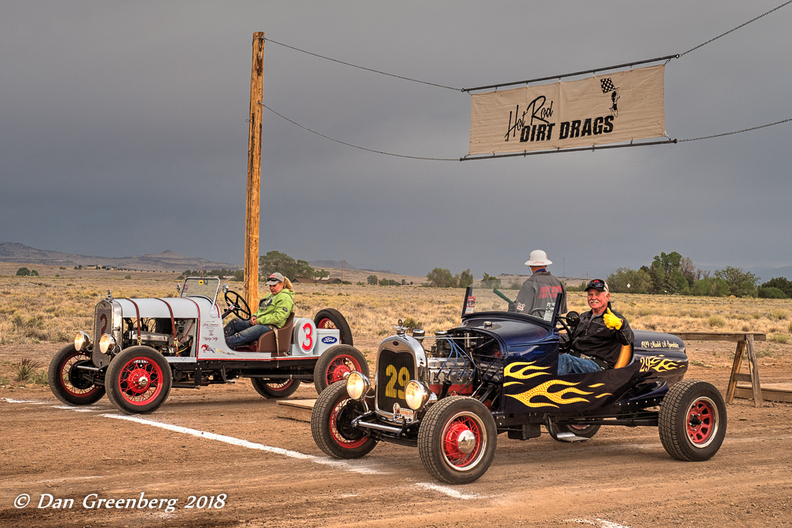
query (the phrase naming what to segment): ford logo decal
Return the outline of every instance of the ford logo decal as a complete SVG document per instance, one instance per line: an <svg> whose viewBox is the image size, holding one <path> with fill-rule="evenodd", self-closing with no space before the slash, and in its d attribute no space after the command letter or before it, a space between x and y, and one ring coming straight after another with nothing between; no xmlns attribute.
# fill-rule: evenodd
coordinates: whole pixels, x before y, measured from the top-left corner
<svg viewBox="0 0 792 528"><path fill-rule="evenodd" d="M327 344L333 344L337 342L338 341L336 337L331 336L327 336L321 339L322 343Z"/></svg>

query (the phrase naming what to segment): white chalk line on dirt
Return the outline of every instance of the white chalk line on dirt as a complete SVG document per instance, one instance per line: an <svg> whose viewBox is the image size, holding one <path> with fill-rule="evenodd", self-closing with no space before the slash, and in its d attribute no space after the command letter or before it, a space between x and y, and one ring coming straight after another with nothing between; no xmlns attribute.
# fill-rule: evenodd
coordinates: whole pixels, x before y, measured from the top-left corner
<svg viewBox="0 0 792 528"><path fill-rule="evenodd" d="M101 414L100 416L110 418L119 419L156 427L197 437L223 442L241 447L269 452L297 459L306 460L319 464L328 465L363 474L378 475L389 474L372 468L354 465L347 462L319 457L277 447L267 446L233 437L202 431L181 426L148 420L133 416L113 414ZM468 500L482 498L478 495L462 493L452 488L431 483L415 483L416 486L446 494L451 497Z"/></svg>
<svg viewBox="0 0 792 528"><path fill-rule="evenodd" d="M314 456L287 449L264 445L228 436L145 419L134 416L103 413L98 416L109 418L119 419L156 427L201 438L218 441L241 447L263 451L298 459L310 461L319 464L331 466L362 474L379 475L384 475L389 473L353 463ZM466 500L472 499L487 498L476 494L464 494L452 488L432 483L415 483L417 487L433 490L451 497ZM92 412L90 408L83 408L49 404L52 408L77 412ZM19 403L39 405L51 403L32 400L18 400L3 398L8 403Z"/></svg>
<svg viewBox="0 0 792 528"><path fill-rule="evenodd" d="M564 522L570 523L585 524L595 526L601 528L629 528L629 526L620 524L602 519L598 518L594 520L584 519L569 519Z"/></svg>

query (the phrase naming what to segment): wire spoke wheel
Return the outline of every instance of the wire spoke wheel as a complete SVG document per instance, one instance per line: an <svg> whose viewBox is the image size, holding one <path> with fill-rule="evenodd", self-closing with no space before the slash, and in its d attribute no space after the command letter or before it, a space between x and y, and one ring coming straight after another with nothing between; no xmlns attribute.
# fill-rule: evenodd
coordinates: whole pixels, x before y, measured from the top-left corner
<svg viewBox="0 0 792 528"><path fill-rule="evenodd" d="M315 442L321 450L332 457L346 459L360 458L370 452L376 445L378 441L370 437L362 430L352 426L353 420L365 412L365 408L362 403L349 398L345 384L333 384L319 395L312 411L311 420L311 431Z"/></svg>
<svg viewBox="0 0 792 528"><path fill-rule="evenodd" d="M71 405L91 405L103 397L105 393L105 388L95 383L87 371L81 369L82 366L93 366L90 354L85 351L77 351L72 344L57 352L51 361L48 371L48 380L51 391L62 402Z"/></svg>
<svg viewBox="0 0 792 528"><path fill-rule="evenodd" d="M342 381L353 371L358 371L368 377L369 373L368 365L365 358L360 351L350 345L341 344L329 348L322 354L316 364L314 372L314 382L317 393L321 393L327 387L337 382Z"/></svg>
<svg viewBox="0 0 792 528"><path fill-rule="evenodd" d="M437 479L452 484L463 484L477 480L487 471L493 459L497 443L497 427L489 410L480 401L467 397L456 396L442 399L430 407L423 419L418 434L418 444L421 461L428 472Z"/></svg>
<svg viewBox="0 0 792 528"><path fill-rule="evenodd" d="M172 383L170 366L162 355L155 350L144 346L138 346L126 349L116 356L111 362L107 372L107 380L108 398L122 411L128 413L143 413L150 412L158 408L168 396Z"/></svg>
<svg viewBox="0 0 792 528"><path fill-rule="evenodd" d="M259 378L250 378L254 388L262 397L269 399L277 399L286 398L294 393L300 386L301 381L293 379L278 381L272 381Z"/></svg>

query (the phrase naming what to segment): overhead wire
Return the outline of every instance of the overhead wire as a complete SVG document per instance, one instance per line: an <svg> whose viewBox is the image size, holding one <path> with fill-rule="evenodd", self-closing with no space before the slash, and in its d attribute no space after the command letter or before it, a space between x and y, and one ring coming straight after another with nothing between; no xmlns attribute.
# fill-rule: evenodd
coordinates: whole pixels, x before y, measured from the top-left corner
<svg viewBox="0 0 792 528"><path fill-rule="evenodd" d="M319 58L344 65L355 68L399 79L422 84L461 92L465 90L436 83L416 79L404 76L388 73L383 71L370 68L335 59L312 52L288 45L268 38L264 38L265 42L270 42L293 50Z"/></svg>
<svg viewBox="0 0 792 528"><path fill-rule="evenodd" d="M314 130L289 118L260 102L262 106L277 116L309 132L334 142L353 148L377 154L409 159L429 161L462 161L478 159L491 159L503 157L525 156L532 153L515 153L500 155L454 158L425 157L392 153L360 146L340 140ZM469 92L487 88L492 88L506 85L492 85L475 88L457 88L441 84L416 79L354 64L322 55L282 43L265 37L264 40L289 49L319 58L354 68L407 81L460 92ZM666 60L666 64L674 59L678 59L750 24L792 3L792 0L787 1L768 11L702 43L682 53L645 61L638 61L633 64ZM734 135L774 126L792 121L792 117L775 122L730 132L692 138L639 144L611 145L607 148L618 148L626 146L634 146L688 142ZM577 149L561 149L533 152L537 154L587 150L601 150L603 146L597 147L585 147ZM506 83L510 85L527 83L545 79L546 78L523 81ZM576 73L550 77L546 79L578 75ZM586 72L600 71L600 69ZM615 67L604 68L610 69Z"/></svg>
<svg viewBox="0 0 792 528"><path fill-rule="evenodd" d="M429 161L459 161L459 158L444 158L424 157L391 153L359 146L333 138L300 124L277 112L263 103L260 103L262 107L268 110L279 117L309 132L334 142L357 149L373 153L402 158Z"/></svg>

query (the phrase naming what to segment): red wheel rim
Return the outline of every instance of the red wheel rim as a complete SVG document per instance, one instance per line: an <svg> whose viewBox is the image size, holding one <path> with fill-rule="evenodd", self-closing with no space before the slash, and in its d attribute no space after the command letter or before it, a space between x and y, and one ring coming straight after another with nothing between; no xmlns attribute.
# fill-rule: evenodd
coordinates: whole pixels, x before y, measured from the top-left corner
<svg viewBox="0 0 792 528"><path fill-rule="evenodd" d="M323 318L316 324L317 328L328 329L337 329L336 325L331 319L327 318Z"/></svg>
<svg viewBox="0 0 792 528"><path fill-rule="evenodd" d="M122 369L118 381L118 387L123 398L131 404L141 406L151 403L158 397L162 390L163 373L159 365L150 359L143 357L138 357L127 362Z"/></svg>
<svg viewBox="0 0 792 528"><path fill-rule="evenodd" d="M361 369L357 361L351 355L340 355L333 360L328 367L326 373L326 378L328 385L344 379L346 375L347 375L353 371L360 371Z"/></svg>
<svg viewBox="0 0 792 528"><path fill-rule="evenodd" d="M699 398L692 403L688 409L686 422L687 434L691 443L697 447L702 448L707 446L714 439L718 424L718 414L716 405L710 398Z"/></svg>
<svg viewBox="0 0 792 528"><path fill-rule="evenodd" d="M283 382L277 383L266 383L269 389L275 392L281 392L289 389L296 380L291 379Z"/></svg>
<svg viewBox="0 0 792 528"><path fill-rule="evenodd" d="M90 360L90 355L84 352L78 351L67 357L63 363L59 372L59 381L64 390L72 396L81 397L89 397L101 388L93 383L87 387L81 387L74 384L78 381L73 375L73 370L78 363L84 362Z"/></svg>
<svg viewBox="0 0 792 528"><path fill-rule="evenodd" d="M342 432L343 428L339 429L338 422L338 418L345 409L346 403L351 400L347 399L342 400L334 407L330 417L330 431L333 438L338 446L347 449L353 449L361 446L366 442L367 438L365 435L357 439L351 440L344 436Z"/></svg>
<svg viewBox="0 0 792 528"><path fill-rule="evenodd" d="M456 415L448 422L443 432L442 439L443 454L447 463L455 469L467 470L475 466L480 459L484 449L484 427L474 414L464 412Z"/></svg>

